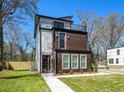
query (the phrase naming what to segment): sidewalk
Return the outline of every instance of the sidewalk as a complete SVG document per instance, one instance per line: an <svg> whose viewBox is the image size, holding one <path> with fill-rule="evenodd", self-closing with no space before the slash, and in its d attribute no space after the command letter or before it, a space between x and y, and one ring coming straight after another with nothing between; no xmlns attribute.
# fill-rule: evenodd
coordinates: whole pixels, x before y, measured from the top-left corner
<svg viewBox="0 0 124 93"><path fill-rule="evenodd" d="M74 93L74 91L61 81L55 76L54 76L50 73L45 73L47 74L42 74L43 77L48 85L52 92L56 92L69 93Z"/></svg>
<svg viewBox="0 0 124 93"><path fill-rule="evenodd" d="M103 75L107 75L112 73L106 73L100 72L102 73L96 73L86 74L82 74L68 75L55 76L51 73L47 73L43 74L42 75L48 85L52 92L56 92L69 93L73 93L75 92L60 80L58 78L72 77L76 77L85 76L90 76Z"/></svg>
<svg viewBox="0 0 124 93"><path fill-rule="evenodd" d="M62 78L71 77L75 77L86 76L90 76L103 75L107 75L112 73L104 73L100 72L102 73L96 73L84 74L79 74L75 75L77 74L67 75L62 75L56 77L58 78Z"/></svg>

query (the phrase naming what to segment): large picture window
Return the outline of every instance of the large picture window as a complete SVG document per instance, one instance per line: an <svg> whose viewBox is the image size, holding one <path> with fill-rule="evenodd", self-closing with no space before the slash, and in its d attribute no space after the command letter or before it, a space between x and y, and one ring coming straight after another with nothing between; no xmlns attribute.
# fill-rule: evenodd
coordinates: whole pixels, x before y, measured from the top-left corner
<svg viewBox="0 0 124 93"><path fill-rule="evenodd" d="M81 69L86 68L87 68L87 55L83 54L80 54L80 67Z"/></svg>
<svg viewBox="0 0 124 93"><path fill-rule="evenodd" d="M65 48L65 33L60 33L60 48Z"/></svg>
<svg viewBox="0 0 124 93"><path fill-rule="evenodd" d="M62 54L62 69L69 69L70 67L70 63L69 65L70 61L70 55L68 54Z"/></svg>
<svg viewBox="0 0 124 93"><path fill-rule="evenodd" d="M71 68L74 69L78 69L78 54L72 54L71 57Z"/></svg>

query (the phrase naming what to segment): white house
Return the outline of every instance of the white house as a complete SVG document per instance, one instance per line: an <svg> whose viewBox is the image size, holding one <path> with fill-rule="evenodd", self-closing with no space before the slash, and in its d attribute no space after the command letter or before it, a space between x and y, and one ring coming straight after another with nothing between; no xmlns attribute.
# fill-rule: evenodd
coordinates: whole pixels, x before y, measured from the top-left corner
<svg viewBox="0 0 124 93"><path fill-rule="evenodd" d="M119 47L121 48L116 48L107 50L107 63L109 67L122 68L124 68L124 47Z"/></svg>

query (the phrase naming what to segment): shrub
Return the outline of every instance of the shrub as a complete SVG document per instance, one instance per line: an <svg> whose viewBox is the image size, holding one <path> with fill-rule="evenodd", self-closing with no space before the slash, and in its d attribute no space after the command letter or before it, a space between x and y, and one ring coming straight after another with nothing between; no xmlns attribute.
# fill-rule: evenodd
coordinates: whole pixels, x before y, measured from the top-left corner
<svg viewBox="0 0 124 93"><path fill-rule="evenodd" d="M94 65L92 67L94 72L98 72L98 68L96 64L92 64Z"/></svg>
<svg viewBox="0 0 124 93"><path fill-rule="evenodd" d="M0 71L4 70L3 69L3 65L1 63L0 65Z"/></svg>
<svg viewBox="0 0 124 93"><path fill-rule="evenodd" d="M85 71L82 69L80 69L80 72L83 73Z"/></svg>

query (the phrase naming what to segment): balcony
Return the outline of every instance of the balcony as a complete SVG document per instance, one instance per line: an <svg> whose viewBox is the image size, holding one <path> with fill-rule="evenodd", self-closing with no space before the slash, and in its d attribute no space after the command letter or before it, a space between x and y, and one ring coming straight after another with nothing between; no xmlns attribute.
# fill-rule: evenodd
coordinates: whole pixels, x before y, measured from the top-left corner
<svg viewBox="0 0 124 93"><path fill-rule="evenodd" d="M86 26L79 25L75 24L72 24L71 27L69 26L64 25L64 29L66 29L78 31L86 32ZM52 29L54 26L54 28L58 28L60 27L55 27L53 23L47 22L41 22L41 26L39 27L43 28ZM61 26L60 28L62 28Z"/></svg>
<svg viewBox="0 0 124 93"><path fill-rule="evenodd" d="M84 31L85 33L86 29L86 26L79 25L75 24L72 24L71 27L72 30L80 31Z"/></svg>

